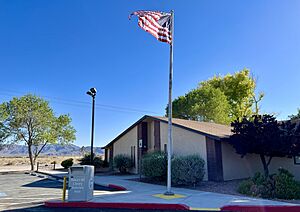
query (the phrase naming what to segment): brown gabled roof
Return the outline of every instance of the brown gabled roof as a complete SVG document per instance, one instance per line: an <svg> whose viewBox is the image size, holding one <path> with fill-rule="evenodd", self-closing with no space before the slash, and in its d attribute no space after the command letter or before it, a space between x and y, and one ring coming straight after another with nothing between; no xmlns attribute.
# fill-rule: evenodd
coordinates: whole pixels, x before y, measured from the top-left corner
<svg viewBox="0 0 300 212"><path fill-rule="evenodd" d="M184 127L197 132L213 136L220 138L224 138L229 136L232 134L231 129L232 129L230 126L226 125L218 124L210 122L204 122L188 120L180 119L176 118L172 118L172 121L173 125L178 126ZM154 118L167 122L169 118L165 117L159 117L155 116Z"/></svg>
<svg viewBox="0 0 300 212"><path fill-rule="evenodd" d="M188 120L180 119L176 118L172 118L172 122L173 126L175 126L194 132L211 138L216 140L220 140L229 136L232 134L230 126L208 122L203 122ZM116 141L130 130L143 121L148 118L161 121L165 123L168 123L168 117L152 116L145 115L140 119L124 131L113 140L104 147L102 148L106 148L110 146Z"/></svg>

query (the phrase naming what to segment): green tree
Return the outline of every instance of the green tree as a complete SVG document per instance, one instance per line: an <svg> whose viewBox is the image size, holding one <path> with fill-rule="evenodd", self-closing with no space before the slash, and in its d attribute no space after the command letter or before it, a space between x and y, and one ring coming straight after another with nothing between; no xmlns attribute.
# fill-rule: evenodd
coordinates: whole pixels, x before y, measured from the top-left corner
<svg viewBox="0 0 300 212"><path fill-rule="evenodd" d="M269 176L269 166L273 157L277 157L296 156L300 154L300 125L295 124L290 121L282 122L277 122L276 118L272 115L264 114L266 115L254 115L250 118L243 117L243 119L234 121L231 125L233 128L233 135L226 139L235 149L237 153L243 157L247 154L259 154L263 167L264 171L266 177Z"/></svg>
<svg viewBox="0 0 300 212"><path fill-rule="evenodd" d="M34 170L34 165L37 158L47 144L52 143L66 144L75 140L75 130L71 125L71 119L69 115L61 115L57 117L55 116L53 111L50 107L48 102L41 98L34 95L29 94L18 98L14 97L11 101L0 104L0 124L1 130L6 132L2 139L3 142L12 143L25 142L28 148L28 153L32 170Z"/></svg>
<svg viewBox="0 0 300 212"><path fill-rule="evenodd" d="M5 141L8 136L9 133L7 128L6 128L2 122L0 122L0 150L3 149L4 145L5 147Z"/></svg>
<svg viewBox="0 0 300 212"><path fill-rule="evenodd" d="M173 116L178 118L201 121L213 121L219 123L226 124L230 124L229 109L229 105L226 97L220 89L216 89L211 86L204 86L200 88L193 90L184 96L182 96L174 100L173 105Z"/></svg>
<svg viewBox="0 0 300 212"><path fill-rule="evenodd" d="M294 121L295 120L296 120L300 119L300 108L297 109L297 114L293 115L290 115L289 118Z"/></svg>
<svg viewBox="0 0 300 212"><path fill-rule="evenodd" d="M259 114L259 104L265 94L261 93L257 97L255 94L256 82L254 78L250 76L250 72L248 69L244 69L234 74L229 74L223 77L221 76L216 76L206 81L201 82L197 88L184 95L177 98L173 102L173 116L176 118L180 118L192 120L196 120L213 121L217 123L228 124L232 121L245 116L249 117L254 114ZM169 111L167 107L165 111Z"/></svg>

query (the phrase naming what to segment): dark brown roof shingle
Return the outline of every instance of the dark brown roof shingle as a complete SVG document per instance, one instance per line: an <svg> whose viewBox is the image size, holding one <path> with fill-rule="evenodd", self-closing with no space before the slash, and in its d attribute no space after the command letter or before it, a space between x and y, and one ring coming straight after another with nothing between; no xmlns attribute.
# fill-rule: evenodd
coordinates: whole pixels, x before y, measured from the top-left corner
<svg viewBox="0 0 300 212"><path fill-rule="evenodd" d="M207 134L221 138L229 137L232 134L231 129L232 129L230 126L219 124L214 123L210 122L204 122L188 120L180 119L176 118L172 118L172 123L176 125L182 126L193 130ZM154 118L165 121L166 122L169 120L167 119L169 118L165 117L154 116Z"/></svg>
<svg viewBox="0 0 300 212"><path fill-rule="evenodd" d="M180 119L176 118L172 118L173 127L174 126L175 126L183 128L218 140L228 137L232 134L231 129L232 129L230 126L208 122L203 122L188 120ZM104 147L102 148L105 148L111 145L130 130L141 122L145 120L146 119L150 119L159 120L166 123L168 122L168 117L152 116L145 115L140 119L124 131L113 140Z"/></svg>

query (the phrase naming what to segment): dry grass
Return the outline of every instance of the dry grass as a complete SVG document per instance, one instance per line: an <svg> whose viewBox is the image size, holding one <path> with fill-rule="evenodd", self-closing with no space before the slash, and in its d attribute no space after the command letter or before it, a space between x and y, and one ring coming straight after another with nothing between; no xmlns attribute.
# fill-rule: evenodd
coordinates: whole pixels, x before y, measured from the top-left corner
<svg viewBox="0 0 300 212"><path fill-rule="evenodd" d="M30 162L29 157L0 157L0 166L17 166L30 165ZM42 156L37 159L37 161L41 164L50 164L55 161L56 164L60 164L63 160L70 158L72 158L74 159L74 163L78 163L78 159L82 158L79 156Z"/></svg>

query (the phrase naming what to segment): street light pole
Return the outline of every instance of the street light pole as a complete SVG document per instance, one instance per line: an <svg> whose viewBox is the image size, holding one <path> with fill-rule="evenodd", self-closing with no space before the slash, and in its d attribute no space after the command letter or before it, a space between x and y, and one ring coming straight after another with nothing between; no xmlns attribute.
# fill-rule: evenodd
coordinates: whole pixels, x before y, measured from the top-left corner
<svg viewBox="0 0 300 212"><path fill-rule="evenodd" d="M93 155L94 157L93 151L94 135L94 123L95 107L95 95L93 95L92 98L92 122L91 137L91 156L90 161L91 159L91 163L93 166Z"/></svg>
<svg viewBox="0 0 300 212"><path fill-rule="evenodd" d="M87 94L92 97L92 119L91 136L91 149L90 162L92 166L93 164L94 155L93 151L94 135L94 124L95 108L95 97L97 92L96 88L91 88L88 92L87 90Z"/></svg>

